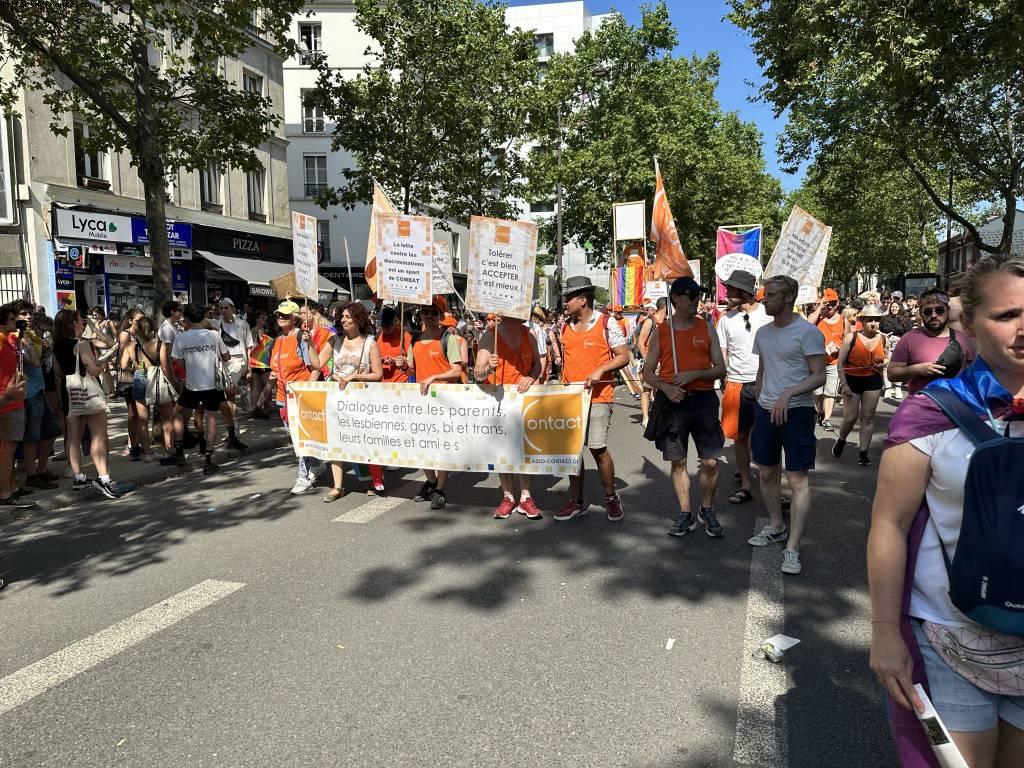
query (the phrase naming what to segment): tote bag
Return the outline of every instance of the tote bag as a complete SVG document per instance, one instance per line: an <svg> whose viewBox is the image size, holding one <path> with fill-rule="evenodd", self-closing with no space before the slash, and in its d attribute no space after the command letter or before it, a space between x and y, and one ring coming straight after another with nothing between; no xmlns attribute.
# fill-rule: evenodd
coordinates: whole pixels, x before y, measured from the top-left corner
<svg viewBox="0 0 1024 768"><path fill-rule="evenodd" d="M66 387L68 396L69 416L82 416L95 414L106 411L105 395L99 381L88 373L82 374L81 369L80 346L81 340L75 346L76 363L74 373L66 377Z"/></svg>
<svg viewBox="0 0 1024 768"><path fill-rule="evenodd" d="M151 407L176 402L177 394L175 390L164 374L160 362L147 368L146 405ZM163 342L158 341L158 362Z"/></svg>

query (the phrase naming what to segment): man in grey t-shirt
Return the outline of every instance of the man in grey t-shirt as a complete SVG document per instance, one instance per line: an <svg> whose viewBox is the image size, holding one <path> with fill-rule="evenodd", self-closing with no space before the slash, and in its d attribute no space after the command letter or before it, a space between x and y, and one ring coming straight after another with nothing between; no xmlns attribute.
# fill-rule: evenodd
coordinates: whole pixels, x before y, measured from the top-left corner
<svg viewBox="0 0 1024 768"><path fill-rule="evenodd" d="M798 282L787 276L774 276L765 282L764 308L774 321L760 328L754 338L753 353L760 356L755 389L757 400L751 444L752 459L760 466L760 484L763 497L771 522L747 542L755 547L786 541L781 569L783 573L800 574L799 544L810 503L808 471L814 468L816 446L815 429L815 411L811 393L825 382L825 357L824 338L815 326L794 314L793 307L798 290ZM788 537L781 510L781 456L784 451L787 478L793 494Z"/></svg>

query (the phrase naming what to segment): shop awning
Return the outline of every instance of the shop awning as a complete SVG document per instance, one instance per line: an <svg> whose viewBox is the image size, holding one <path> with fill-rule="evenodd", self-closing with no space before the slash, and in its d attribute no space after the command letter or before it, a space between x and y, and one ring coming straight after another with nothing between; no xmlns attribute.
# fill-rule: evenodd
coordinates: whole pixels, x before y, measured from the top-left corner
<svg viewBox="0 0 1024 768"><path fill-rule="evenodd" d="M233 274L252 285L269 287L271 280L292 271L289 264L278 262L270 262L252 259L228 256L205 250L197 250L195 253L225 271ZM339 296L348 296L350 291L319 275L318 280L318 289L321 294L331 294L337 289Z"/></svg>

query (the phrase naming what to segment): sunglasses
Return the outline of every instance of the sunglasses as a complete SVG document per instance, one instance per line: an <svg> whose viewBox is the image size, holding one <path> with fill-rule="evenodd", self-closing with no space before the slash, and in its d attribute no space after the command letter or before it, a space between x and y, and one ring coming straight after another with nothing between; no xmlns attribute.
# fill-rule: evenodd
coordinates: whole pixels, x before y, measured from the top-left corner
<svg viewBox="0 0 1024 768"><path fill-rule="evenodd" d="M749 333L751 330L751 326L748 313L744 311L743 318L745 326L745 330Z"/></svg>
<svg viewBox="0 0 1024 768"><path fill-rule="evenodd" d="M279 313L275 313L275 317L280 320L282 319L286 319L290 320L294 317L291 315Z"/></svg>
<svg viewBox="0 0 1024 768"><path fill-rule="evenodd" d="M947 308L943 306L938 306L934 307L928 307L921 309L921 315L925 317L938 316L943 316L946 314Z"/></svg>

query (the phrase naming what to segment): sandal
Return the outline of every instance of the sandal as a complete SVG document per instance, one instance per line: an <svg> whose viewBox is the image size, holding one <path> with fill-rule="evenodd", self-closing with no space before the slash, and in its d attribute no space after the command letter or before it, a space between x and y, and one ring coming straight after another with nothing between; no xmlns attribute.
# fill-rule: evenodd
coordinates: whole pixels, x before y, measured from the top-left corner
<svg viewBox="0 0 1024 768"><path fill-rule="evenodd" d="M749 489L741 488L728 497L728 501L733 504L738 504L747 502L753 499L752 494Z"/></svg>
<svg viewBox="0 0 1024 768"><path fill-rule="evenodd" d="M324 503L330 503L339 499L345 495L345 491L341 488L333 488L321 498Z"/></svg>

